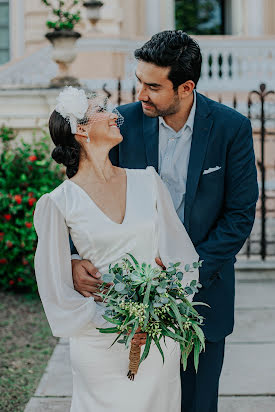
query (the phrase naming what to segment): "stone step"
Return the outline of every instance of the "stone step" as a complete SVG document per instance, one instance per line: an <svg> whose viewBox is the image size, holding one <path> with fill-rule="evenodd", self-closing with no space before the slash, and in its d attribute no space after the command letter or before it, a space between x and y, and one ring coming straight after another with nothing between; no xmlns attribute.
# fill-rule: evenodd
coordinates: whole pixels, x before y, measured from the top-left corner
<svg viewBox="0 0 275 412"><path fill-rule="evenodd" d="M275 412L275 397L269 396L253 396L231 397L227 397L219 396L219 403L218 412L257 412L261 411L266 412Z"/></svg>
<svg viewBox="0 0 275 412"><path fill-rule="evenodd" d="M247 395L256 394L258 395L275 394L275 359L274 355L275 351L275 343L245 343L227 343L223 371L220 386L220 395ZM71 396L72 390L72 380L69 356L69 349L68 345L57 345L43 377L35 393L35 397L46 397L44 396L58 397Z"/></svg>
<svg viewBox="0 0 275 412"><path fill-rule="evenodd" d="M264 344L258 343L249 343L247 344L227 344L226 346L224 364L220 382L220 395L243 396L256 395L260 396L275 395L275 355L275 343L269 343Z"/></svg>
<svg viewBox="0 0 275 412"><path fill-rule="evenodd" d="M44 397L48 396L53 397L70 397L72 394L72 375L70 363L69 352L69 344L58 344L55 348L51 358L48 364L44 374L35 393L34 397Z"/></svg>
<svg viewBox="0 0 275 412"><path fill-rule="evenodd" d="M219 412L257 412L261 411L268 412L275 412L275 397L269 396L251 396L233 397L229 397L219 396ZM69 412L71 399L69 398L32 398L25 410L25 412Z"/></svg>
<svg viewBox="0 0 275 412"><path fill-rule="evenodd" d="M48 398L44 397L42 398L31 398L31 399L27 405L24 412L69 412L70 410L71 398Z"/></svg>
<svg viewBox="0 0 275 412"><path fill-rule="evenodd" d="M240 281L237 278L235 290L236 294L236 310L241 309L258 309L275 308L275 281L271 280L247 281Z"/></svg>
<svg viewBox="0 0 275 412"><path fill-rule="evenodd" d="M233 334L229 336L225 341L229 344L234 343L243 343L251 344L251 342L258 343L275 343L275 308L271 308L263 309L260 308L256 309L245 309L239 308L236 312L235 321L235 325L234 329Z"/></svg>

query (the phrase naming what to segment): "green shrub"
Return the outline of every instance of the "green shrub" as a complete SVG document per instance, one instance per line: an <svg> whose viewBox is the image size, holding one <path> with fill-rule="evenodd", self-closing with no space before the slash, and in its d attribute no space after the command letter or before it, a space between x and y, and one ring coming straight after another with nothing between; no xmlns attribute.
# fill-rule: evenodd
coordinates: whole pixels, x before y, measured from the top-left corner
<svg viewBox="0 0 275 412"><path fill-rule="evenodd" d="M15 148L11 147L12 142L16 137L12 129L2 126L0 130L0 142L2 142L3 149L0 155L0 267L0 289L32 293L37 293L33 261L37 239L33 224L33 214L36 202L43 194L52 190L62 182L64 177L64 172L50 157L50 138L44 131L42 137L30 144L22 140Z"/></svg>

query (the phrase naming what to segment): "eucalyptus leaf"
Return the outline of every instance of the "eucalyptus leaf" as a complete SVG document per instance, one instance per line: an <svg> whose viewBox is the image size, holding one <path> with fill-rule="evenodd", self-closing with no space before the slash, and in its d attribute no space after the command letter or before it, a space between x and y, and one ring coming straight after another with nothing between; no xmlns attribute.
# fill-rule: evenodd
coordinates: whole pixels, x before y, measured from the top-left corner
<svg viewBox="0 0 275 412"><path fill-rule="evenodd" d="M114 275L109 273L105 274L103 274L102 277L102 281L106 283L110 283L113 282L114 278Z"/></svg>
<svg viewBox="0 0 275 412"><path fill-rule="evenodd" d="M129 257L130 256L136 267L137 268L139 268L139 264L137 260L136 260L132 254L128 253Z"/></svg>
<svg viewBox="0 0 275 412"><path fill-rule="evenodd" d="M121 325L123 323L119 320L117 320L109 317L105 315L102 316L107 322L112 323L117 325Z"/></svg>
<svg viewBox="0 0 275 412"><path fill-rule="evenodd" d="M156 289L159 294L162 294L166 292L166 288L161 288L160 286L156 288Z"/></svg>
<svg viewBox="0 0 275 412"><path fill-rule="evenodd" d="M153 303L153 307L158 308L162 307L164 305L161 303Z"/></svg>
<svg viewBox="0 0 275 412"><path fill-rule="evenodd" d="M184 287L186 288L184 289L187 294L189 295L193 294L193 289L191 287L187 286L188 287Z"/></svg>
<svg viewBox="0 0 275 412"><path fill-rule="evenodd" d="M198 371L199 359L199 355L201 351L201 347L200 342L197 338L194 342L194 365L196 372Z"/></svg>
<svg viewBox="0 0 275 412"><path fill-rule="evenodd" d="M198 338L204 349L205 349L205 339L204 334L202 330L198 325L194 324L192 324L192 326L194 330L195 331Z"/></svg>
<svg viewBox="0 0 275 412"><path fill-rule="evenodd" d="M163 363L164 365L165 357L164 359L164 354L160 344L159 339L155 338L154 337L154 341L162 357Z"/></svg>
<svg viewBox="0 0 275 412"><path fill-rule="evenodd" d="M126 342L126 348L128 348L131 341L138 328L139 324L138 325L138 320L136 320L134 324L130 334L128 336Z"/></svg>
<svg viewBox="0 0 275 412"><path fill-rule="evenodd" d="M140 282L141 284L142 280L138 273L134 273L134 272L130 274L130 277L131 281L136 282Z"/></svg>
<svg viewBox="0 0 275 412"><path fill-rule="evenodd" d="M181 272L177 272L176 276L179 281L181 281L183 278L183 273Z"/></svg>
<svg viewBox="0 0 275 412"><path fill-rule="evenodd" d="M117 283L115 286L115 290L120 293L121 292L125 289L126 285L123 283Z"/></svg>
<svg viewBox="0 0 275 412"><path fill-rule="evenodd" d="M146 359L149 353L152 340L152 338L148 335L150 334L147 334L146 343L144 349L144 350L140 359L139 365L140 364L141 364L144 359Z"/></svg>
<svg viewBox="0 0 275 412"><path fill-rule="evenodd" d="M184 268L186 272L189 272L190 268L190 265L188 264L186 264Z"/></svg>

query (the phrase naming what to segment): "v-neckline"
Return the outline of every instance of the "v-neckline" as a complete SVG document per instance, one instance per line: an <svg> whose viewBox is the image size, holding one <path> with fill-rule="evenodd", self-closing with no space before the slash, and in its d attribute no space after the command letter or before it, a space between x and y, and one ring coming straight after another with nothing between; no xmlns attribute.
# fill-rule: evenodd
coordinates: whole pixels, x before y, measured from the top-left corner
<svg viewBox="0 0 275 412"><path fill-rule="evenodd" d="M128 212L129 195L129 176L128 172L126 168L124 168L126 175L126 187L125 206L125 210L124 217L121 223L118 223L113 220L105 213L103 211L96 203L88 193L78 184L69 179L65 180L65 182L68 182L79 188L80 191L84 193L84 194L94 206L107 220L116 225L120 226L124 224L125 223Z"/></svg>

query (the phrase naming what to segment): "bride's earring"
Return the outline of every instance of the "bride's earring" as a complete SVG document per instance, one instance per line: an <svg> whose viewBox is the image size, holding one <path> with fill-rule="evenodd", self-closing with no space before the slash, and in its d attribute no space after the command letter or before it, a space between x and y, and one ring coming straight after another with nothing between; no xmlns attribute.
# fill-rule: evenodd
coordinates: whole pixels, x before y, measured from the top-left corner
<svg viewBox="0 0 275 412"><path fill-rule="evenodd" d="M86 142L89 143L90 141L90 137L89 137L87 132L85 133L87 137L86 140Z"/></svg>

